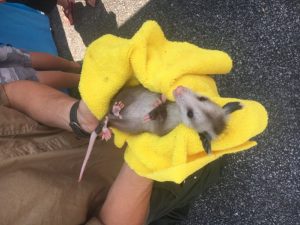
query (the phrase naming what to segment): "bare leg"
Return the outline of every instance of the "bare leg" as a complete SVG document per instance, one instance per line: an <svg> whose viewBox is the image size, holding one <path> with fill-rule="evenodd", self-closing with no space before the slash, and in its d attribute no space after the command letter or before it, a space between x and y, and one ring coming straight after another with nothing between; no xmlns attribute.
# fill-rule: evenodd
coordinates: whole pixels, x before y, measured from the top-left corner
<svg viewBox="0 0 300 225"><path fill-rule="evenodd" d="M32 67L37 70L58 70L68 72L76 73L80 73L81 68L81 64L71 61L67 60L63 58L46 53L36 52L30 52L30 55L32 63Z"/></svg>
<svg viewBox="0 0 300 225"><path fill-rule="evenodd" d="M42 83L47 85L58 89L61 88L66 88L77 87L79 83L80 76L79 74L63 72L59 71L38 71L37 74L38 80Z"/></svg>

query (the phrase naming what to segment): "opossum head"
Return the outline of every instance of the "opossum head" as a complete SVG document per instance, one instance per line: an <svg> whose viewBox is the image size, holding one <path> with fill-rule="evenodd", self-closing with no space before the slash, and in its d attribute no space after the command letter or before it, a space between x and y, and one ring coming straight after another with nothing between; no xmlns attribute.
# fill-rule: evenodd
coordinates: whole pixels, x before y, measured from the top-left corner
<svg viewBox="0 0 300 225"><path fill-rule="evenodd" d="M238 102L231 102L221 107L212 101L206 96L194 93L194 92L187 88L182 86L178 86L173 92L175 99L180 111L181 115L182 122L189 127L190 127L197 131L200 137L204 149L208 154L211 153L211 140L223 132L226 127L226 123L228 115L233 112L242 108L241 104Z"/></svg>

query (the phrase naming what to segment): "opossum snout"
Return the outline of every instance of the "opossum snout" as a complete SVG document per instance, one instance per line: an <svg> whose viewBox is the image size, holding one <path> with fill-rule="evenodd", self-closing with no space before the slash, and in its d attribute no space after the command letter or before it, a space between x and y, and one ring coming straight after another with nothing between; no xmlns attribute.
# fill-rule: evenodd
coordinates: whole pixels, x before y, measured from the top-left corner
<svg viewBox="0 0 300 225"><path fill-rule="evenodd" d="M186 88L182 86L178 86L173 92L174 97L177 98L175 97L180 97L187 89Z"/></svg>

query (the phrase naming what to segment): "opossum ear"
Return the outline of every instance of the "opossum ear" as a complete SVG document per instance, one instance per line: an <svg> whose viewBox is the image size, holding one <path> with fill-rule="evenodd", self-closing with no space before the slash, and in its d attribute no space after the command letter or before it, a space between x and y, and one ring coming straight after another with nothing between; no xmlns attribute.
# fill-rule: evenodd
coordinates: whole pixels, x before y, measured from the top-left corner
<svg viewBox="0 0 300 225"><path fill-rule="evenodd" d="M243 107L240 102L230 102L226 104L223 106L223 110L224 109L226 114L230 114L235 111L238 110L242 109Z"/></svg>
<svg viewBox="0 0 300 225"><path fill-rule="evenodd" d="M210 154L211 152L211 139L212 139L210 135L206 132L201 132L203 133L198 133L204 149L207 154Z"/></svg>

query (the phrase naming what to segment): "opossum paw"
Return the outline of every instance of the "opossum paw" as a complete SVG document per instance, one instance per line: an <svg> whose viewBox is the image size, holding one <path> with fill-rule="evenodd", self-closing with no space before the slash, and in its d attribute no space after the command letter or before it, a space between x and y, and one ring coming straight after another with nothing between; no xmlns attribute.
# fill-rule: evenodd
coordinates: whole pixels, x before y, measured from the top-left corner
<svg viewBox="0 0 300 225"><path fill-rule="evenodd" d="M156 108L165 103L167 99L165 95L162 94L160 97L161 98L156 99L156 100L153 105L155 108Z"/></svg>
<svg viewBox="0 0 300 225"><path fill-rule="evenodd" d="M107 141L112 137L112 133L110 129L108 128L104 128L101 133L101 140L103 140Z"/></svg>
<svg viewBox="0 0 300 225"><path fill-rule="evenodd" d="M121 117L120 112L124 107L124 105L120 100L119 102L115 102L112 108L112 112L114 116L119 117L117 118L122 119L122 115Z"/></svg>

